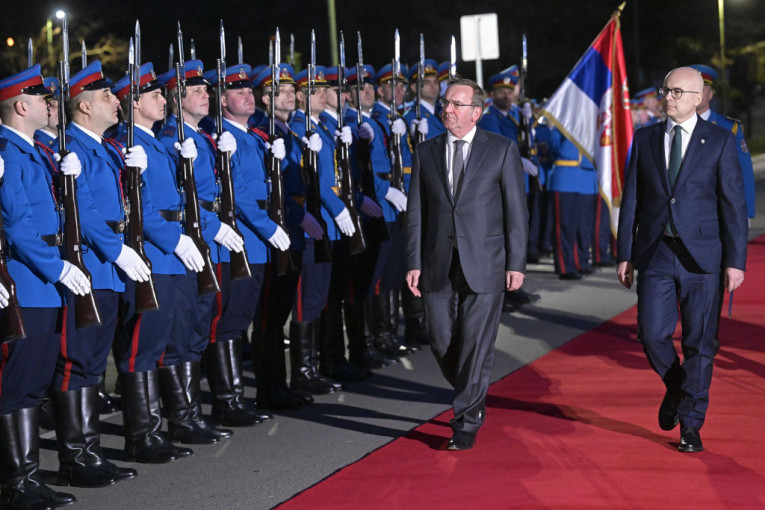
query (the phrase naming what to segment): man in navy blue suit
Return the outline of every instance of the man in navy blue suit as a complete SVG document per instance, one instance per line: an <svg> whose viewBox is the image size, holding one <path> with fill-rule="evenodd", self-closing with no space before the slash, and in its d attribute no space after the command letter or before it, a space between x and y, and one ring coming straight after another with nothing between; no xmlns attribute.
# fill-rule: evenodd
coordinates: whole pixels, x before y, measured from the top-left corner
<svg viewBox="0 0 765 510"><path fill-rule="evenodd" d="M736 149L736 140L729 131L701 119L696 113L704 84L701 73L687 66L670 71L660 91L664 97L667 120L638 130L635 135L623 193L618 232L618 278L625 287L631 288L634 269L638 269L638 337L652 367L663 379L667 389L658 414L660 428L668 431L681 424L680 452L703 452L699 431L703 424L708 404L723 288L732 292L744 282L748 225L743 182ZM682 348L684 359L681 363L672 341L679 309L682 320Z"/></svg>

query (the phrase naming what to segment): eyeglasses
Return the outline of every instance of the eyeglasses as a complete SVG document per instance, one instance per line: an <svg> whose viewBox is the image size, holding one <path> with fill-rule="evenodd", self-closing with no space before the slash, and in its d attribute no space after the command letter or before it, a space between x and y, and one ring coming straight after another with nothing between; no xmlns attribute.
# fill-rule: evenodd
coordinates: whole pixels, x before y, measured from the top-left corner
<svg viewBox="0 0 765 510"><path fill-rule="evenodd" d="M476 107L476 105L472 104L465 104L458 102L441 98L443 99L439 99L439 103L444 110L446 108L451 104L455 109L461 107Z"/></svg>
<svg viewBox="0 0 765 510"><path fill-rule="evenodd" d="M658 90L660 96L665 97L669 96L671 94L672 98L677 100L681 98L684 93L701 93L698 91L694 91L684 90L680 88L669 88L663 87Z"/></svg>

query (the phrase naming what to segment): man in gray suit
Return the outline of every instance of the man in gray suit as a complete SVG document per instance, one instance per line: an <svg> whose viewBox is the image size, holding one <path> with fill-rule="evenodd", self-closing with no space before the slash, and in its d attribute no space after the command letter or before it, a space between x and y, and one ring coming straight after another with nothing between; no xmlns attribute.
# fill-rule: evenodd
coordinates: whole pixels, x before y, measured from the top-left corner
<svg viewBox="0 0 765 510"><path fill-rule="evenodd" d="M441 102L443 110L442 116L447 132L416 145L408 207L407 283L412 294L423 297L426 310L426 325L432 349L445 377L455 389L453 404L454 418L451 422L453 434L447 449L460 450L472 448L485 414L485 399L493 366L494 348L505 290L515 290L521 287L524 277L528 228L528 217L521 159L516 144L507 138L485 131L476 125L482 114L485 93L474 81L459 79L450 84Z"/></svg>

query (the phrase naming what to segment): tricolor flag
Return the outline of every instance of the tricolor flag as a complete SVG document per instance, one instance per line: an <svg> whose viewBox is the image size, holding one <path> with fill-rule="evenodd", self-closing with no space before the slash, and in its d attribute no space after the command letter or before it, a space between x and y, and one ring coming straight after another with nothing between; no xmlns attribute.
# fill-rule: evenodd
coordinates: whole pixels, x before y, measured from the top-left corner
<svg viewBox="0 0 765 510"><path fill-rule="evenodd" d="M616 233L624 172L627 164L633 133L629 103L629 94L619 17L626 1L618 9L558 89L542 109L545 118L560 130L589 159L593 162L597 170L600 193L610 207L612 232Z"/></svg>

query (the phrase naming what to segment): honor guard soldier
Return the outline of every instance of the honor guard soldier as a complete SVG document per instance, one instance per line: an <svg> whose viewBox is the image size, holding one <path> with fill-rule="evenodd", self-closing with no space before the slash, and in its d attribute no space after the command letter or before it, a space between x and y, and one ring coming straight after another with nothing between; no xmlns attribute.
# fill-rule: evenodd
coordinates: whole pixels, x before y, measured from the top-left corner
<svg viewBox="0 0 765 510"><path fill-rule="evenodd" d="M345 356L345 348L343 321L343 302L347 303L350 298L350 286L353 268L359 258L351 255L350 236L344 235L332 243L333 258L331 278L326 306L321 311L319 352L320 356L320 373L326 376L343 381L359 381L371 376L371 372L357 367L349 363ZM344 125L340 131L338 120L338 111L343 112L348 98L348 89L340 90L340 104L338 104L338 88L342 86L339 82L339 66L326 69L325 77L329 86L326 97L326 107L320 115L321 125L334 135L336 161L334 165L335 181L340 182L342 169L336 144L353 143L351 127ZM358 167L349 155L351 182L359 183ZM354 205L362 204L367 200L361 192L358 185L353 192ZM331 187L336 194L341 194L341 185ZM343 75L347 78L349 70L343 69Z"/></svg>
<svg viewBox="0 0 765 510"><path fill-rule="evenodd" d="M593 163L582 154L577 147L557 129L553 129L550 136L550 151L553 158L553 165L547 186L554 204L555 230L556 234L554 252L555 270L561 280L578 280L593 271L589 262L589 252L593 237L594 225L594 216L598 194L597 175Z"/></svg>
<svg viewBox="0 0 765 510"><path fill-rule="evenodd" d="M701 103L697 106L696 111L701 118L730 130L735 135L739 162L742 170L748 217L753 219L755 215L755 184L752 159L748 146L745 140L743 126L740 121L711 110L710 103L714 96L714 82L717 78L717 72L712 68L705 65L692 65L691 67L700 72L704 81L704 85L701 97Z"/></svg>
<svg viewBox="0 0 765 510"><path fill-rule="evenodd" d="M36 131L34 139L39 142L45 145L52 150L55 150L56 144L58 121L58 117L57 113L60 93L60 86L57 78L53 77L44 78L44 85L50 92L48 99L50 106L51 114L49 117L48 125Z"/></svg>
<svg viewBox="0 0 765 510"><path fill-rule="evenodd" d="M186 137L193 140L197 153L193 160L194 178L198 198L203 240L207 243L220 282L219 245L237 253L244 248L244 241L235 231L219 220L221 182L216 167L216 149L234 153L236 149L236 142L231 134L224 132L216 144L212 137L201 130L198 124L209 114L209 83L204 78L203 63L199 60L185 61L181 74L186 92L182 102L182 108ZM176 378L186 388L187 396L192 408L192 418L196 427L206 431L218 439L229 437L233 431L219 428L202 415L200 394L201 360L211 339L216 337L216 329L222 311L220 305L222 297L215 293L198 294L191 291L194 326L185 345L168 345L163 360L164 365L178 366L179 370L165 375ZM188 156L176 153L177 135L177 117L173 113L160 131L158 139L176 159L177 164ZM178 106L173 93L178 85L174 68L158 77L174 100L170 102L173 112L177 112ZM182 440L186 432L178 432L177 439ZM194 151L188 151L190 158ZM168 395L169 400L175 395Z"/></svg>
<svg viewBox="0 0 765 510"><path fill-rule="evenodd" d="M51 92L44 87L39 64L0 81L0 200L4 229L6 254L8 272L14 281L26 338L2 343L0 382L0 504L7 509L36 508L43 509L70 504L76 500L73 495L53 491L43 484L39 471L39 438L40 402L52 383L59 349L63 316L63 289L82 296L91 291L89 280L80 270L60 257L59 247L62 242L62 220L56 183L57 172L76 176L82 170L76 154L68 154L58 165L47 147L32 140L35 132L47 126L51 112L45 98ZM8 288L0 288L0 308L8 306ZM10 312L1 309L0 316Z"/></svg>
<svg viewBox="0 0 765 510"><path fill-rule="evenodd" d="M302 268L290 325L291 388L313 394L323 394L342 390L342 385L330 381L321 376L318 371L319 332L321 311L326 305L330 284L332 268L332 261L319 261L318 252L325 235L331 243L340 238L342 228L346 235L351 235L355 230L344 204L334 191L339 185L335 169L335 147L333 135L319 120L319 114L324 111L328 87L323 66L315 66L314 83L309 83L308 69L299 72L294 78L298 86L297 97L299 108L292 117L290 128L303 142L308 150L315 153L317 168L311 169L304 153L302 161L304 176L318 181L321 221L319 223L306 209L304 221L306 225ZM310 135L306 133L307 103L311 94ZM309 182L305 182L307 206L311 191ZM308 217L313 219L315 226L307 223ZM312 177L309 172L317 172ZM322 224L326 225L326 232Z"/></svg>
<svg viewBox="0 0 765 510"><path fill-rule="evenodd" d="M213 419L218 423L229 426L244 426L253 425L271 417L246 406L244 398L244 386L241 365L243 336L251 323L262 292L264 273L270 247L283 251L289 249L290 239L283 229L269 219L266 204L268 193L266 180L265 157L270 149L279 160L285 157L284 141L279 139L268 145L268 136L262 130L247 127L248 120L255 112L255 97L249 81L249 65L239 64L224 70L225 86L221 102L224 131L232 134L236 141L237 150L231 157L231 174L235 192L238 227L244 238L251 276L233 281L230 251L224 248L220 250L222 270L222 313L217 329L217 338L207 348L205 363L213 397Z"/></svg>
<svg viewBox="0 0 765 510"><path fill-rule="evenodd" d="M275 133L268 133L284 140L286 156L281 162L281 175L283 182L284 212L290 239L289 259L292 263L283 274L279 274L275 253L271 252L271 261L265 269L263 289L259 305L256 310L251 340L254 368L257 385L257 404L260 408L275 409L295 409L314 401L311 396L291 390L287 385L284 349L284 327L290 315L295 299L302 262L302 252L304 244L304 228L311 219L305 213L305 187L302 180L300 167L302 143L289 126L289 119L295 109L296 91L293 68L289 64L281 63L276 67L279 74L279 92L273 104ZM253 86L261 90L267 113L272 111L271 98L272 74L270 66L262 70L252 81ZM269 129L270 117L264 117L260 129L265 131ZM271 189L275 189L272 177Z"/></svg>
<svg viewBox="0 0 765 510"><path fill-rule="evenodd" d="M380 276L390 249L387 224L396 220L395 208L383 197L403 197L395 189L391 192L390 181L379 177L389 175L390 168L385 129L370 115L376 96L374 84L375 70L370 64L361 67L362 77L358 77L357 68L351 68L348 78L348 83L352 90L350 97L353 106L347 109L344 121L354 135L353 158L359 165L359 180L364 179L363 172L372 172L372 177L374 197L364 196L359 207L368 226L373 219L380 218L384 220L385 239L368 227L367 250L359 255L353 269L351 295L345 305L345 319L349 342L350 363L364 369L377 369L397 362L396 356L389 356L377 349L382 346L377 340L379 328L375 329L371 295ZM358 110L362 113L362 124L358 124ZM361 145L368 145L368 150L361 151Z"/></svg>
<svg viewBox="0 0 765 510"><path fill-rule="evenodd" d="M133 103L134 129L134 144L142 147L147 155L147 170L141 176L142 183L143 231L145 252L151 263L159 309L145 312L136 311L136 286L129 281L123 299L122 326L119 337L122 356L118 363L125 434L125 455L127 460L149 463L162 463L193 454L192 450L175 446L161 431L160 393L175 392L182 401L185 395L180 388L167 383L173 379L158 374L172 370L167 366L160 368L167 345L185 342L189 335L193 317L191 307L183 307L187 302L186 291L192 295L196 292L196 273L205 262L192 240L181 232L181 199L176 181L176 163L165 147L156 138L152 130L153 124L164 119L166 101L151 63L145 63L139 68L139 99ZM212 442L213 438L203 431L194 427L188 412L189 404L185 402L187 421L185 431L190 430L185 442ZM128 111L130 79L126 75L114 85L113 91L122 104L123 113ZM171 430L176 427L177 409L167 408ZM197 440L202 435L207 441Z"/></svg>
<svg viewBox="0 0 765 510"><path fill-rule="evenodd" d="M67 307L65 328L52 393L59 450L59 481L77 486L98 487L136 476L136 470L118 467L105 459L101 453L98 412L98 379L105 371L117 324L120 294L125 291L125 277L138 282L150 279L150 270L136 252L124 244L124 234L127 215L125 198L121 182L121 174L127 166L142 170L146 169L146 156L141 147L134 147L125 155L117 142L103 137L104 130L118 122L119 101L110 91L111 82L103 77L100 61L94 61L71 78L70 95L66 107L70 121L66 128L67 149L77 154L82 164L82 173L77 180L77 194L84 247L82 259L92 276L93 293L101 318L101 325L77 329L74 306Z"/></svg>
<svg viewBox="0 0 765 510"><path fill-rule="evenodd" d="M252 87L253 92L255 99L255 111L248 120L248 126L254 128L258 128L263 122L267 115L264 104L262 100L262 90L256 87ZM254 81L257 76L265 69L270 66L261 64L252 68L249 74L251 81Z"/></svg>
<svg viewBox="0 0 765 510"><path fill-rule="evenodd" d="M518 92L516 88L518 81L518 74L507 71L494 75L489 78L488 84L491 90L489 95L492 103L486 108L478 125L488 131L502 135L517 143L519 142L519 127L515 109Z"/></svg>
<svg viewBox="0 0 765 510"><path fill-rule="evenodd" d="M660 122L664 119L664 115L661 109L658 96L658 90L654 87L649 87L636 93L635 98L644 109L647 115L647 119L635 128L647 126Z"/></svg>
<svg viewBox="0 0 765 510"><path fill-rule="evenodd" d="M369 300L370 319L367 324L375 338L376 348L388 356L403 356L415 349L408 347L398 339L398 313L399 305L398 294L404 282L405 234L397 216L406 211L407 195L390 184L393 161L389 159L389 165L385 171L375 170L381 179L388 182L389 187L385 195L386 203L382 204L384 212L387 206L391 215L385 214L390 239L387 246L381 249L377 263L376 272L380 275L373 280L374 288ZM396 112L391 112L390 105L394 104L396 109L403 104L406 84L406 77L400 73L395 84L393 82L392 64L388 64L379 69L375 77L377 100L372 109L372 118L384 133L384 142L389 145L392 136L397 135L401 137L401 155L403 166L402 171L405 176L411 173L412 155L406 123Z"/></svg>

